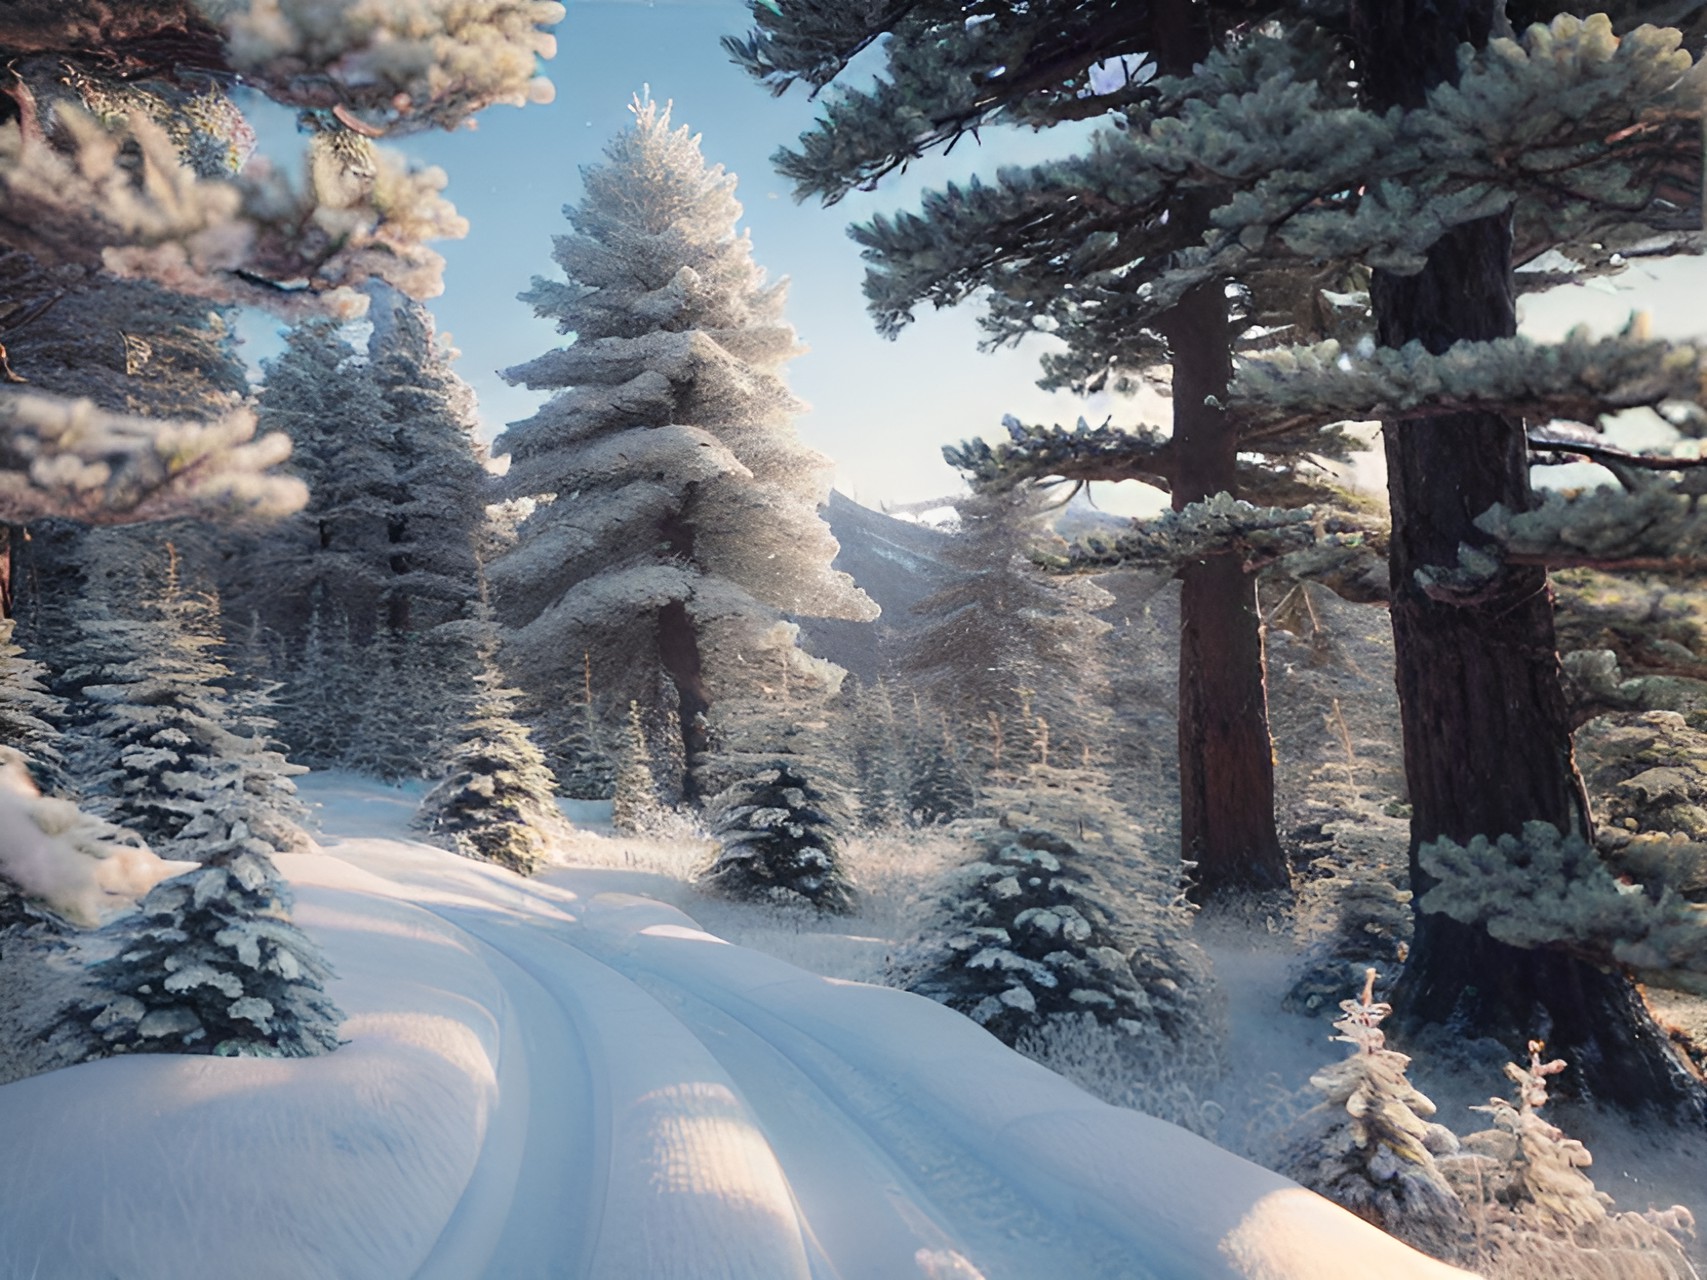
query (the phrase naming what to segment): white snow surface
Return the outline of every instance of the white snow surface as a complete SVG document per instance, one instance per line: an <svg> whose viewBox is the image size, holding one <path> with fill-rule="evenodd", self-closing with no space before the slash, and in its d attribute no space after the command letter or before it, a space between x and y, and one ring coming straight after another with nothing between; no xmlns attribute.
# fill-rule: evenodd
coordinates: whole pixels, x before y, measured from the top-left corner
<svg viewBox="0 0 1707 1280"><path fill-rule="evenodd" d="M410 841L403 832L413 796L311 778L302 790L323 804L323 852L278 859L297 894L296 920L322 942L340 975L332 992L348 1014L345 1048L309 1061L147 1055L85 1064L0 1086L0 1277L129 1280L546 1277L598 1280L1026 1280L1037 1277L1292 1280L1427 1280L1464 1274L1420 1255L1310 1192L1162 1121L1104 1104L1003 1046L962 1016L911 994L821 977L708 935L676 907L598 888L599 876L568 867L528 880Z"/></svg>

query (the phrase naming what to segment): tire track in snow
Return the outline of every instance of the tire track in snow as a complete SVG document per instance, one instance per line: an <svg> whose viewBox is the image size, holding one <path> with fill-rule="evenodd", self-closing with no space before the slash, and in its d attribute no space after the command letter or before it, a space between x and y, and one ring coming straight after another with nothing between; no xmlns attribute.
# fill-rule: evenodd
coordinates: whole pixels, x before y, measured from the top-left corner
<svg viewBox="0 0 1707 1280"><path fill-rule="evenodd" d="M559 1178L552 1188L521 1188L505 1229L543 1269L504 1275L572 1276L576 1280L797 1280L832 1274L809 1261L810 1248L782 1173L739 1092L703 1046L647 993L564 936L564 925L460 908L433 909L504 957L553 1007L535 1013L558 1023L552 1038L575 1040L580 1062L602 1064L587 1080L592 1090L587 1109L601 1118L603 1154L578 1182ZM549 1247L527 1233L545 1233L575 1200L596 1202L573 1263L551 1259ZM557 1126L550 1111L530 1121L529 1147L574 1140L573 1126ZM535 1100L550 1061L534 1060ZM507 1243L503 1253L507 1263L515 1256Z"/></svg>
<svg viewBox="0 0 1707 1280"><path fill-rule="evenodd" d="M657 998L723 1063L754 1109L817 1236L848 1280L897 1280L905 1276L1024 1280L1064 1272L1081 1280L1146 1280L1159 1275L1123 1241L1032 1196L993 1168L987 1155L888 1080L849 1059L828 1042L713 977L717 966L674 960L671 950L725 945L675 937L635 937L608 952L595 933L585 941L608 964Z"/></svg>
<svg viewBox="0 0 1707 1280"><path fill-rule="evenodd" d="M475 1173L416 1280L460 1280L497 1275L494 1261L502 1257L505 1280L577 1280L586 1275L595 1249L610 1155L608 1113L601 1104L609 1089L581 1037L570 1034L577 1020L549 985L470 925L469 914L434 910L434 914L471 939L509 996L501 1039L499 1107L489 1127Z"/></svg>

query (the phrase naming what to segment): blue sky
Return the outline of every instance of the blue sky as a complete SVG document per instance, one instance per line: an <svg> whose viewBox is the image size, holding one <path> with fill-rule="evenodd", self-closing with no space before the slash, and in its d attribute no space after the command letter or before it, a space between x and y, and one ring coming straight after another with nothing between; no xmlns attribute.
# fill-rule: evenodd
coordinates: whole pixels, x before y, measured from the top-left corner
<svg viewBox="0 0 1707 1280"><path fill-rule="evenodd" d="M674 102L673 120L702 134L705 157L736 174L757 261L774 277L791 277L788 316L811 351L786 369L791 388L814 407L798 424L804 440L837 461L837 486L870 505L935 498L958 488L958 477L939 457L942 444L998 430L1002 414L1071 423L1082 411L1100 421L1110 409L1035 389L1037 347L981 355L972 310L925 315L895 343L877 337L864 310L862 261L845 227L874 213L913 205L922 189L1011 162L1039 160L1072 147L1068 137L1011 133L919 165L873 194L856 194L833 208L796 204L769 157L809 127L815 109L799 89L778 100L727 60L717 37L747 31L750 15L741 0L572 0L557 33L559 54L544 68L558 90L552 105L485 111L475 131L407 138L403 149L448 170L448 195L473 225L466 240L438 245L447 258L446 291L431 307L463 354L457 369L477 390L489 435L532 412L540 396L505 384L495 373L562 343L554 328L515 299L534 274L554 274L549 238L566 229L560 209L580 199L579 167L597 161L608 138L628 125L630 98L648 84L654 98Z"/></svg>
<svg viewBox="0 0 1707 1280"><path fill-rule="evenodd" d="M773 276L791 277L788 316L811 351L786 370L791 387L814 408L798 422L803 439L836 461L838 488L871 506L915 502L958 490L958 476L940 459L941 446L975 435L998 435L1004 413L1036 421L1137 420L1137 408L1043 393L1035 387L1038 344L981 354L973 307L923 315L895 343L877 337L863 306L863 263L845 228L880 211L915 206L923 189L1068 152L1077 144L1064 128L1043 134L999 130L887 179L876 193L856 193L834 207L797 203L769 165L771 155L810 126L815 107L798 88L776 99L727 60L717 37L747 31L750 13L740 0L568 0L568 15L557 31L559 54L545 68L558 92L552 105L487 110L474 131L409 137L400 144L414 157L443 166L451 176L448 194L472 224L468 238L439 245L447 258L446 291L431 307L463 353L457 370L476 388L488 437L532 412L541 396L503 383L496 370L533 358L564 340L515 298L535 274L556 274L549 256L551 236L566 230L560 209L580 198L579 167L598 160L605 142L629 122L627 103L643 87L674 104L674 120L699 132L707 159L736 174L756 259ZM1652 310L1658 336L1685 337L1697 333L1707 267L1696 260L1641 264L1617 281L1526 302L1526 328L1539 337L1555 338L1579 318L1605 331L1619 327L1634 307ZM1153 504L1102 485L1098 502L1112 510L1139 510ZM1378 457L1362 470L1370 484L1381 484Z"/></svg>

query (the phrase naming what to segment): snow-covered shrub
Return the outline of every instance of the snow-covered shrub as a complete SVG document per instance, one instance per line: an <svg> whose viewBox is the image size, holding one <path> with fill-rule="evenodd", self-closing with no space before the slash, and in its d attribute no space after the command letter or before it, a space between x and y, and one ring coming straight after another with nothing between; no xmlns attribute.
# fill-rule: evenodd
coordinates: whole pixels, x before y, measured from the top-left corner
<svg viewBox="0 0 1707 1280"><path fill-rule="evenodd" d="M1565 1069L1564 1060L1542 1061L1543 1043L1530 1041L1528 1065L1506 1063L1505 1074L1516 1086L1517 1102L1495 1097L1477 1110L1492 1117L1492 1127L1466 1136L1457 1154L1441 1159L1440 1170L1468 1205L1475 1236L1459 1261L1496 1280L1562 1275L1593 1280L1696 1280L1678 1237L1693 1234L1693 1216L1682 1206L1649 1213L1615 1212L1612 1198L1597 1190L1586 1171L1593 1161L1587 1149L1538 1114L1548 1100L1547 1078Z"/></svg>
<svg viewBox="0 0 1707 1280"><path fill-rule="evenodd" d="M323 988L332 972L314 943L288 920L290 894L261 848L249 840L231 842L196 870L160 883L143 899L138 916L121 921L118 953L91 968L104 996L78 1015L99 1038L96 1056L129 1052L155 1052L310 1056L336 1048L341 1014Z"/></svg>
<svg viewBox="0 0 1707 1280"><path fill-rule="evenodd" d="M1361 998L1341 1001L1336 1040L1352 1045L1351 1055L1313 1075L1310 1082L1325 1098L1301 1117L1285 1141L1280 1158L1280 1172L1422 1249L1440 1255L1453 1251L1465 1226L1463 1206L1435 1159L1458 1148L1451 1131L1429 1119L1437 1108L1405 1077L1410 1058L1386 1047L1380 1024L1392 1007L1374 999L1375 969L1368 969Z"/></svg>
<svg viewBox="0 0 1707 1280"><path fill-rule="evenodd" d="M475 623L478 666L451 761L450 773L423 799L416 823L462 855L496 863L527 875L544 860L551 839L564 825L553 798L557 786L544 758L514 714L519 695L505 685L494 661L495 639L488 619ZM438 630L469 626L452 623Z"/></svg>
<svg viewBox="0 0 1707 1280"><path fill-rule="evenodd" d="M1143 1072L1134 1072L1129 1032L1104 1024L1088 1013L1052 1016L1024 1034L1014 1046L1021 1053L1078 1085L1083 1090L1109 1103L1145 1113L1214 1141L1224 1115L1218 1103L1200 1096L1206 1078L1200 1063L1182 1061L1172 1064L1153 1063Z"/></svg>
<svg viewBox="0 0 1707 1280"><path fill-rule="evenodd" d="M797 758L782 758L754 774L735 782L708 802L710 832L720 845L717 857L700 879L702 886L729 897L777 903L801 902L823 913L845 914L853 909L856 894L840 857L841 834L847 824L847 806L834 787L814 776L809 765Z"/></svg>
<svg viewBox="0 0 1707 1280"><path fill-rule="evenodd" d="M1221 1057L1218 1010L1207 960L1188 936L1189 916L1184 907L1160 898L1152 885L1122 895L1118 912L1112 892L1093 870L1104 859L1119 858L1130 869L1142 861L1123 839L1123 824L1097 787L1058 771L1039 771L1030 791L1004 795L1022 805L978 833L979 857L945 876L937 891L936 919L922 941L895 963L896 983L962 1011L1011 1046L1042 1045L1068 1029L1048 1027L1056 1019L1078 1026L1086 1016L1115 1033L1130 1074L1139 1081L1158 1081L1179 1063L1194 1062L1200 1077L1218 1074Z"/></svg>

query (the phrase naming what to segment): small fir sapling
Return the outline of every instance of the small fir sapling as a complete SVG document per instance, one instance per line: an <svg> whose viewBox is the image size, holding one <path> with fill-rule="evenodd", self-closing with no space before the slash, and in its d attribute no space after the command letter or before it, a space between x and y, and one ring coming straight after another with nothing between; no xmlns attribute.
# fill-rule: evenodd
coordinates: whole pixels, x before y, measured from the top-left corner
<svg viewBox="0 0 1707 1280"><path fill-rule="evenodd" d="M462 855L491 862L527 875L546 858L550 839L565 826L553 799L557 786L543 755L514 715L519 695L505 684L494 660L496 642L488 616L474 624L476 669L457 743L451 753L450 774L423 799L416 823ZM466 630L468 624L448 623L437 631Z"/></svg>
<svg viewBox="0 0 1707 1280"><path fill-rule="evenodd" d="M584 652L580 701L552 753L558 764L555 771L562 794L580 800L607 800L613 798L615 783L615 764L607 740L607 734L593 695L590 652Z"/></svg>
<svg viewBox="0 0 1707 1280"><path fill-rule="evenodd" d="M123 922L117 954L92 966L92 975L104 990L96 1005L76 1013L100 1039L91 1056L136 1052L157 1052L302 1057L335 1049L342 1015L324 989L332 973L316 945L289 920L290 894L258 840L233 837L194 871L160 883L142 900L137 917Z"/></svg>
<svg viewBox="0 0 1707 1280"><path fill-rule="evenodd" d="M846 914L855 908L855 890L841 859L841 834L847 824L848 805L834 786L815 774L810 764L798 758L781 758L752 776L740 779L708 802L711 833L721 847L713 863L699 878L701 886L728 897L783 905L801 903L825 914Z"/></svg>
<svg viewBox="0 0 1707 1280"><path fill-rule="evenodd" d="M1287 1138L1280 1160L1280 1172L1409 1242L1436 1254L1451 1249L1464 1227L1464 1207L1435 1160L1455 1150L1458 1142L1447 1128L1429 1120L1437 1108L1405 1078L1409 1057L1387 1048L1380 1026L1392 1007L1373 998L1377 970L1369 968L1360 998L1341 1001L1336 1040L1352 1045L1350 1056L1311 1076L1311 1085L1325 1095L1323 1101L1301 1117Z"/></svg>
<svg viewBox="0 0 1707 1280"><path fill-rule="evenodd" d="M630 701L625 735L617 760L613 783L612 824L617 831L628 834L640 834L655 826L664 811L655 783L647 737L639 701Z"/></svg>
<svg viewBox="0 0 1707 1280"><path fill-rule="evenodd" d="M1465 1136L1457 1152L1440 1160L1440 1170L1473 1210L1476 1232L1473 1255L1460 1259L1497 1280L1547 1273L1624 1280L1695 1280L1696 1275L1679 1240L1694 1233L1693 1217L1683 1205L1645 1213L1615 1211L1612 1198L1597 1190L1586 1170L1593 1161L1588 1149L1538 1114L1548 1100L1548 1078L1566 1069L1564 1060L1542 1061L1543 1042L1530 1040L1527 1065L1507 1062L1504 1072L1516 1087L1516 1103L1497 1096L1474 1110L1491 1116L1492 1127Z"/></svg>

